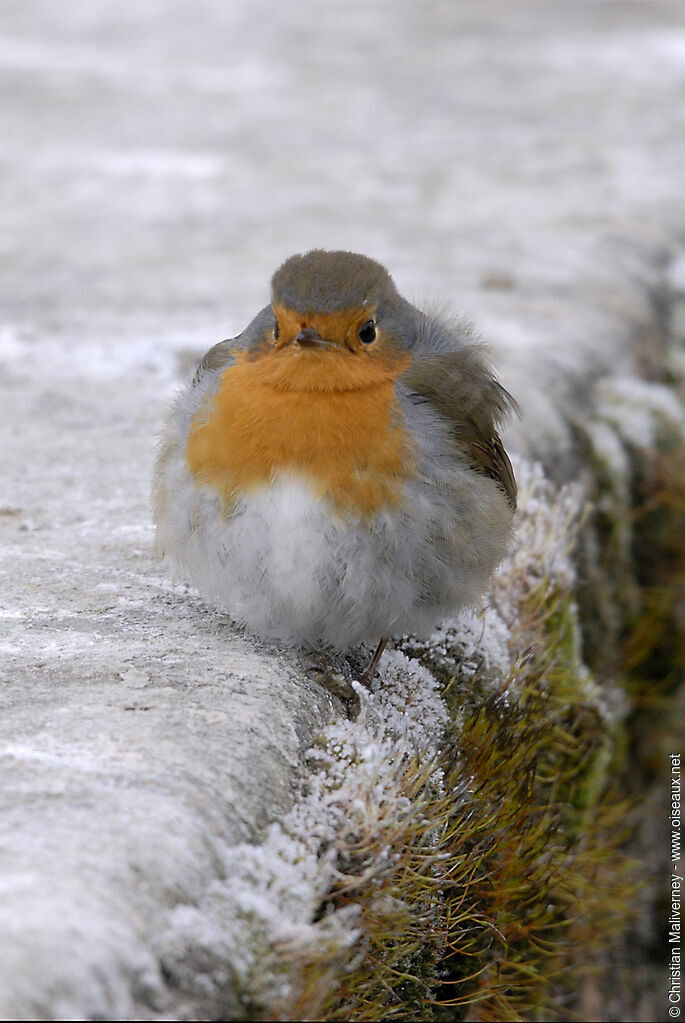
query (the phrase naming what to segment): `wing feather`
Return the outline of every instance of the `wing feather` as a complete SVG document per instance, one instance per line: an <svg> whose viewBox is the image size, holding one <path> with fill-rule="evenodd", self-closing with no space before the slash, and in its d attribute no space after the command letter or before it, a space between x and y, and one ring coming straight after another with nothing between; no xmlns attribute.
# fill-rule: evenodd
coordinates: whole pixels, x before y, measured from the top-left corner
<svg viewBox="0 0 685 1023"><path fill-rule="evenodd" d="M512 413L519 413L515 399L493 378L481 345L469 345L455 351L419 355L402 377L403 382L411 392L427 402L448 421L456 445L474 469L487 475L499 484L512 507L516 507L517 488L513 468L501 441L498 428Z"/></svg>

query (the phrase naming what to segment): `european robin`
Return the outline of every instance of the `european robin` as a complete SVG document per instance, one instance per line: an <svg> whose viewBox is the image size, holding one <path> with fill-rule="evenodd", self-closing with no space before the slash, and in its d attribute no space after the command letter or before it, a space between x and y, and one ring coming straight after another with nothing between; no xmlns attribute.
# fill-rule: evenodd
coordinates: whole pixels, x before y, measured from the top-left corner
<svg viewBox="0 0 685 1023"><path fill-rule="evenodd" d="M287 259L272 277L271 301L236 338L218 343L201 359L193 380L170 411L155 472L154 511L160 548L200 592L221 605L252 633L310 649L339 653L362 644L378 644L377 656L388 637L409 633L428 635L443 617L477 601L508 547L516 498L515 475L496 430L516 403L493 376L481 346L466 326L426 314L401 297L385 267L368 257L350 252L316 250Z"/></svg>

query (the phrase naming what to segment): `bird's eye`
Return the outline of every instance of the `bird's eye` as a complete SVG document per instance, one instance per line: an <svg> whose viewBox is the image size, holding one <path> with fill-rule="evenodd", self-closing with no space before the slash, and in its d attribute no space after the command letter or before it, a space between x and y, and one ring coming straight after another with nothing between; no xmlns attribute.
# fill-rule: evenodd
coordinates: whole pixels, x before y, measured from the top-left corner
<svg viewBox="0 0 685 1023"><path fill-rule="evenodd" d="M358 333L359 340L364 344L371 344L376 338L376 328L373 320L368 320L359 328Z"/></svg>
<svg viewBox="0 0 685 1023"><path fill-rule="evenodd" d="M276 319L274 320L273 331L273 338L274 340L278 340L279 336L279 329L278 320Z"/></svg>

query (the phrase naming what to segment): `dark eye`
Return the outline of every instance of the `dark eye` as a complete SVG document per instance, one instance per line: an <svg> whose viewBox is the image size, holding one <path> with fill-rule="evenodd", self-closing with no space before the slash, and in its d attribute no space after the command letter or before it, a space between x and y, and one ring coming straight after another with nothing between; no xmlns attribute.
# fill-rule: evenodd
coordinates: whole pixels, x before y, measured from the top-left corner
<svg viewBox="0 0 685 1023"><path fill-rule="evenodd" d="M273 331L273 336L274 340L278 340L279 334L279 329L278 320L276 319L274 320Z"/></svg>
<svg viewBox="0 0 685 1023"><path fill-rule="evenodd" d="M359 340L364 344L370 344L376 339L376 328L373 320L368 320L359 328L358 333Z"/></svg>

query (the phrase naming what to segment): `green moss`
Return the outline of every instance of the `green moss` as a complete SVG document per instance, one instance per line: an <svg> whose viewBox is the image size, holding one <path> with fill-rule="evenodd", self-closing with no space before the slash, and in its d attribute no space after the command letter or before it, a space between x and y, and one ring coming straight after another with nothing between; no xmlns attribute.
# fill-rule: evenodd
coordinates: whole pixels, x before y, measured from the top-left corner
<svg viewBox="0 0 685 1023"><path fill-rule="evenodd" d="M511 686L520 688L518 700L493 699L468 715L459 740L460 761L452 770L453 779L466 774L473 779L473 794L464 815L455 816L455 828L449 835L452 857L468 861L472 873L453 887L449 896L464 909L470 906L468 938L450 942L451 952L445 961L451 973L440 998L453 1012L472 1001L469 1019L552 1019L578 985L587 966L588 947L600 947L627 924L634 885L631 867L617 848L623 836L616 832L615 819L620 810L608 788L615 745L608 736L607 722L587 697L587 678L578 674L576 631L572 604L565 599L541 622L547 639L540 656L528 662L526 680L512 679ZM473 979L473 954L483 970Z"/></svg>
<svg viewBox="0 0 685 1023"><path fill-rule="evenodd" d="M372 833L348 833L339 847L339 881L327 894L319 915L354 910L361 938L342 958L322 948L300 965L295 994L271 1017L302 1019L551 1019L587 969L592 952L627 924L632 887L631 870L617 849L622 837L615 823L620 810L606 788L614 748L580 659L575 606L568 595L547 593L546 603L533 596L541 640L501 688L487 696L474 684L465 706L463 687L455 706L459 713L458 739L440 755L446 783L440 796L430 784L436 765L406 760L397 781L408 800L405 818L378 820Z"/></svg>

